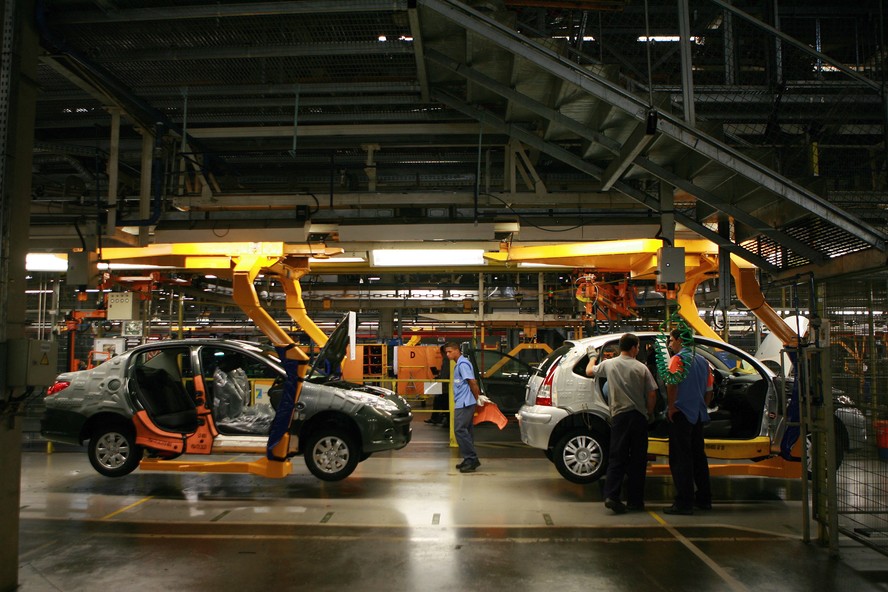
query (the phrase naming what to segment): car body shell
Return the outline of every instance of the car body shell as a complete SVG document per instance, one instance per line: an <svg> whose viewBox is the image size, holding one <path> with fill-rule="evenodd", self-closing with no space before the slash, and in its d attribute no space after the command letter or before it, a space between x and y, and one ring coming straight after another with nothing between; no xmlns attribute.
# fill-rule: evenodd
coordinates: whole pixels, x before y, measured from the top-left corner
<svg viewBox="0 0 888 592"><path fill-rule="evenodd" d="M609 412L603 381L585 376L585 371L589 358L587 351L591 348L598 350L604 358L619 354L618 343L620 335L614 334L567 341L542 362L527 384L525 402L517 414L522 441L527 445L544 450L565 478L580 483L591 482L603 476L609 441ZM730 344L695 335L696 351L707 359L716 376L715 408L706 427L706 451L709 458L762 460L779 451L779 443L785 429L782 380L752 356ZM659 385L657 406L649 430L649 454L668 455L665 384L659 376L653 348L661 348L661 363L669 357L664 341L656 333L637 333L641 341L639 359L648 364ZM580 455L587 461L585 470L570 471L571 462L580 465ZM589 462L588 455L596 457Z"/></svg>
<svg viewBox="0 0 888 592"><path fill-rule="evenodd" d="M236 355L265 379L272 402L286 379L286 373L272 348L244 341L209 339L187 339L144 344L115 357L92 369L65 373L57 376L57 383L69 383L67 387L45 398L46 407L41 424L42 436L51 441L80 445L103 426L115 422L132 423L136 414L147 409L134 384L133 374L136 360L169 351L188 352L187 359L191 367L182 373L188 393L194 398L193 376L208 376L212 371L205 367L208 359L225 355ZM359 448L354 452L363 459L375 452L404 448L411 439L412 412L405 400L387 389L349 383L321 373L310 372L303 384L290 430L296 439L297 452L301 453L310 433L320 425L336 425L354 439ZM258 434L232 423L233 434L264 444L273 412L266 407L266 420L258 423ZM224 435L227 427L221 422L216 426Z"/></svg>

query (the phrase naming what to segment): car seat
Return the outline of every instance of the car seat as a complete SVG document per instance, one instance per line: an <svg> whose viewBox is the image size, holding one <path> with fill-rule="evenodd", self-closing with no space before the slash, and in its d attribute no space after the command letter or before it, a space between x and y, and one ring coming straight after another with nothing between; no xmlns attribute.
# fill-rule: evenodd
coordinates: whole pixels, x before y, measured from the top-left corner
<svg viewBox="0 0 888 592"><path fill-rule="evenodd" d="M154 369L142 366L135 369L135 376L139 392L139 399L153 422L162 428L184 433L194 431L197 427L197 412L195 404L181 383L173 378L168 372L162 369Z"/></svg>

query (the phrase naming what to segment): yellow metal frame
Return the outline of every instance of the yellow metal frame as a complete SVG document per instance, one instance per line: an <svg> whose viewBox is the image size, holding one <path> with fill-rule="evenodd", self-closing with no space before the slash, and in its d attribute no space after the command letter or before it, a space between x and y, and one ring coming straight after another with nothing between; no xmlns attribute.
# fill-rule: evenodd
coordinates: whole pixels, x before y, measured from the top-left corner
<svg viewBox="0 0 888 592"><path fill-rule="evenodd" d="M773 456L758 462L724 463L708 463L710 475L721 476L753 476L792 479L802 477L801 463L796 461L788 461L778 456ZM658 476L670 476L671 474L668 464L650 464L647 470L647 475Z"/></svg>
<svg viewBox="0 0 888 592"><path fill-rule="evenodd" d="M542 343L522 343L517 346L505 355L515 358L517 358L517 354L524 350L542 350L552 354L552 349L548 344ZM490 375L494 374L510 360L507 358L501 358L499 361L484 372L484 376Z"/></svg>
<svg viewBox="0 0 888 592"><path fill-rule="evenodd" d="M512 246L504 242L499 252L484 254L485 259L501 263L530 262L593 269L604 272L629 273L632 278L656 279L658 264L658 252L664 243L657 239L624 240L533 246ZM678 291L679 314L698 334L721 340L720 336L700 319L694 299L696 288L704 281L717 273L718 245L704 239L677 239L673 246L684 248L686 276ZM739 299L774 333L786 344L796 343L795 331L766 303L755 275L756 267L731 254L731 273L735 280Z"/></svg>

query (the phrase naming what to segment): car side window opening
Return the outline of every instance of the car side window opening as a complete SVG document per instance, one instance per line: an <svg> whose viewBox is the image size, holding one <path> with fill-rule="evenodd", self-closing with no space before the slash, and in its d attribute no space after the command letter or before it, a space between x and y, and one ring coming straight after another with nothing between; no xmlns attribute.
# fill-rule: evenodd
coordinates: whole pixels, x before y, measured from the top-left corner
<svg viewBox="0 0 888 592"><path fill-rule="evenodd" d="M762 416L765 411L768 388L768 378L762 375L746 360L731 352L713 345L698 344L697 350L708 362L713 370L715 383L709 423L704 428L705 435L710 438L743 439L753 438L760 433L762 422Z"/></svg>
<svg viewBox="0 0 888 592"><path fill-rule="evenodd" d="M208 346L201 348L200 357L201 372L209 394L214 420L221 433L262 435L267 433L274 413L266 398L261 404L257 404L256 390L267 392L280 376L271 365L243 353L225 348Z"/></svg>
<svg viewBox="0 0 888 592"><path fill-rule="evenodd" d="M563 356L573 348L573 344L568 342L556 349L544 359L536 369L536 375L545 377L552 365L560 361Z"/></svg>
<svg viewBox="0 0 888 592"><path fill-rule="evenodd" d="M184 347L162 348L145 351L134 357L131 368L131 375L136 386L134 390L135 397L148 414L149 418L159 426L170 430L184 432L193 431L197 426L197 414L193 396L188 391L183 381L183 365L190 374L189 349Z"/></svg>

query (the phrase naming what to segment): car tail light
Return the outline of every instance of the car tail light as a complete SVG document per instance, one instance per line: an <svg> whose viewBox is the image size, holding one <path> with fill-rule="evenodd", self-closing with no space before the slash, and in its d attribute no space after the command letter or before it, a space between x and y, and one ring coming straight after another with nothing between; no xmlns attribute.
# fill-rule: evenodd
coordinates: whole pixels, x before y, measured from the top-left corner
<svg viewBox="0 0 888 592"><path fill-rule="evenodd" d="M71 383L67 381L58 381L48 388L45 396L50 396L62 391L67 388Z"/></svg>
<svg viewBox="0 0 888 592"><path fill-rule="evenodd" d="M555 371L559 364L556 362L551 365L548 370L544 380L540 386L536 397L535 404L542 406L552 406L553 402L553 386Z"/></svg>

